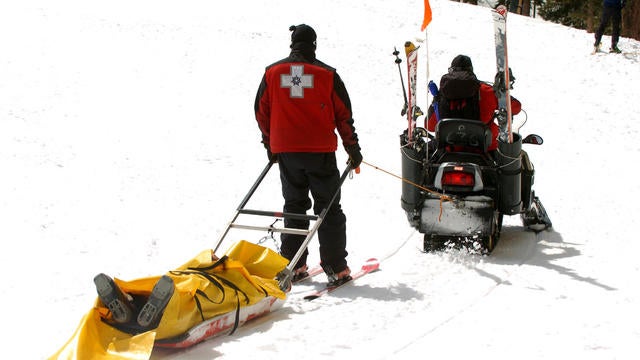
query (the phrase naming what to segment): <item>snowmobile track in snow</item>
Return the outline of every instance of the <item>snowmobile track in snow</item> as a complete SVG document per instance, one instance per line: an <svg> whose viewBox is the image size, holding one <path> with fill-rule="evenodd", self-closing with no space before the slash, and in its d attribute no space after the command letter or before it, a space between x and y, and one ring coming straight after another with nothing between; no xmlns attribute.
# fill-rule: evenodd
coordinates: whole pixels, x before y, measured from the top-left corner
<svg viewBox="0 0 640 360"><path fill-rule="evenodd" d="M535 250L543 232L538 233L526 231L521 227L515 226L512 231L508 231L510 227L504 227L501 238L493 252L489 255L483 256L484 259L491 263L498 265L503 263L515 266L513 270L508 271L500 278L495 277L495 283L487 288L476 296L470 297L465 306L461 306L453 310L442 320L415 335L410 337L404 344L397 347L388 353L389 356L401 352L413 344L435 332L444 326L476 307L480 300L485 299L498 289L501 285L509 283L509 279L512 278L519 268L534 256ZM511 251L512 255L516 255L516 258L507 259L501 258L505 256L504 252L505 247L516 241L522 242L515 251ZM392 256L400 250L396 249L390 256ZM489 273L484 275L494 278ZM406 240L400 247L404 246L407 242Z"/></svg>

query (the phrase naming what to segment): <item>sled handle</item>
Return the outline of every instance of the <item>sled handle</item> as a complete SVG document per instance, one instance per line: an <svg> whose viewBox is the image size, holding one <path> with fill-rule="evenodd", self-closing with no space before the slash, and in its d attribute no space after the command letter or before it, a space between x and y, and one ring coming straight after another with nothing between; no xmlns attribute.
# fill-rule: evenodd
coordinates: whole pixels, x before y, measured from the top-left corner
<svg viewBox="0 0 640 360"><path fill-rule="evenodd" d="M219 239L215 247L214 248L213 253L215 254L218 249L234 223L237 219L241 212L244 208L259 186L264 179L274 163L271 159L263 170L246 195L238 206L234 215L232 219L228 224L225 230Z"/></svg>
<svg viewBox="0 0 640 360"><path fill-rule="evenodd" d="M266 176L266 175L274 164L274 162L270 160L263 170L254 184L253 184L248 193L243 199L237 208L237 210L240 210L244 208L257 189L260 184Z"/></svg>

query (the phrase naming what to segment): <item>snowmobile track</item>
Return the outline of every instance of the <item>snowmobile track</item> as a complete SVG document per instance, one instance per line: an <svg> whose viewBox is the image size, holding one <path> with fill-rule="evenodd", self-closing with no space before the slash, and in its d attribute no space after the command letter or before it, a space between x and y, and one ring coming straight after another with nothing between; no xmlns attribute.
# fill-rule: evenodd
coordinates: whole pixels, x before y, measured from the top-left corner
<svg viewBox="0 0 640 360"><path fill-rule="evenodd" d="M495 278L495 283L487 288L477 296L471 297L465 302L466 306L461 306L455 310L451 311L449 315L443 320L415 335L410 337L405 343L389 352L386 356L390 356L401 352L420 340L437 331L459 317L470 311L475 309L482 300L488 297L504 284L508 284L510 279L516 274L518 269L528 261L535 255L535 250L540 239L541 233L528 232L519 226L514 226L510 232L509 227L505 227L503 237L492 254L487 256L483 256L483 259L493 260L498 266L502 263L509 263L515 266L513 270L508 271L505 275L500 278ZM518 241L523 244L514 252L518 255L517 259L504 259L500 257L506 255L500 251L507 245L514 241Z"/></svg>

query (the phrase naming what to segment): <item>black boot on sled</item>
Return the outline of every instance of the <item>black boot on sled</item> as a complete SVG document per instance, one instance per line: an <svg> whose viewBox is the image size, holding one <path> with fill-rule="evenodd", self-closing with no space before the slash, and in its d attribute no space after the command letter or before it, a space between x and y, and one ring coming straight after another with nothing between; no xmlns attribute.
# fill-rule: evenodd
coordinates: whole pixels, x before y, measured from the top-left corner
<svg viewBox="0 0 640 360"><path fill-rule="evenodd" d="M94 281L98 295L101 301L110 311L112 315L112 319L117 323L123 324L129 322L134 316L135 311L132 302L132 297L124 293L115 283L112 278L102 273L94 277Z"/></svg>
<svg viewBox="0 0 640 360"><path fill-rule="evenodd" d="M156 328L167 305L174 291L174 284L172 279L168 275L163 275L158 281L154 287L145 305L143 306L138 315L137 320L138 325L144 328Z"/></svg>

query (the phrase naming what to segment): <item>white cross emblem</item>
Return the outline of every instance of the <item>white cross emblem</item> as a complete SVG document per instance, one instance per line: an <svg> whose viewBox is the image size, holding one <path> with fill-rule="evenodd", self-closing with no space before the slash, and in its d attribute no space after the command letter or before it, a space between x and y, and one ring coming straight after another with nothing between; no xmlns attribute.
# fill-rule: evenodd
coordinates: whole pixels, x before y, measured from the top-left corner
<svg viewBox="0 0 640 360"><path fill-rule="evenodd" d="M290 91L290 98L304 98L304 88L313 88L313 75L309 74L304 74L304 65L291 65L290 74L287 75L283 74L281 76L281 88L289 87Z"/></svg>

